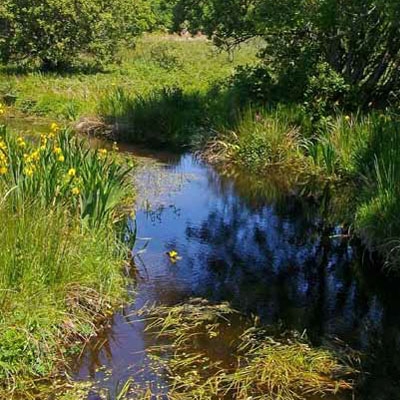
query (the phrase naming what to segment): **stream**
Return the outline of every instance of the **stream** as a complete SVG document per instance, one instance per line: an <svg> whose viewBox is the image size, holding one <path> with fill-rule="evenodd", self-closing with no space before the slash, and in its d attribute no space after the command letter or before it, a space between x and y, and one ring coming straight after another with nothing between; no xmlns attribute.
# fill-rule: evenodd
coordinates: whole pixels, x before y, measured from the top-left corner
<svg viewBox="0 0 400 400"><path fill-rule="evenodd" d="M233 307L249 315L258 315L265 324L278 324L284 329L292 329L306 334L313 344L319 345L330 339L339 338L353 348L362 351L363 368L367 371L354 398L375 400L399 398L400 388L400 288L398 280L385 278L379 271L381 266L372 264L367 253L357 246L353 246L338 224L332 223L325 208L311 199L282 193L272 185L264 184L251 176L226 177L198 161L190 154L180 155L134 151L139 160L136 178L138 194L136 220L139 238L134 251L142 253L137 261L138 279L131 302L114 315L109 327L101 336L88 345L74 367L74 380L94 383L88 400L96 400L103 389L107 390L111 399L116 399L119 388L132 376L139 385L150 382L163 387L163 377L155 376L148 364L146 350L153 340L145 331L145 323L134 316L134 312L149 303L175 304L192 297L202 297L214 302L229 301ZM172 264L165 252L175 249L183 259Z"/></svg>

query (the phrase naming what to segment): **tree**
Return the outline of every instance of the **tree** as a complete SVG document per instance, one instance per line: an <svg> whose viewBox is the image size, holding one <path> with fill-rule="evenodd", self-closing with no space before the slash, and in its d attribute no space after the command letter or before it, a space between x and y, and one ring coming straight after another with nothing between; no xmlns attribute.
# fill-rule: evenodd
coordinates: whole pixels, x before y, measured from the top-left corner
<svg viewBox="0 0 400 400"><path fill-rule="evenodd" d="M342 79L344 85L349 87L353 100L364 106L389 101L392 95L396 97L400 92L400 2L395 0L202 0L179 0L177 18L189 20L193 30L201 29L214 39L216 44L228 49L250 38L261 37L265 39L265 47L260 56L266 68L281 82L287 82L283 85L298 96L306 92L310 78L316 76L328 67L330 76L336 76L335 85Z"/></svg>
<svg viewBox="0 0 400 400"><path fill-rule="evenodd" d="M112 58L118 48L118 42L122 39L129 41L147 28L150 16L150 8L145 0L3 0L0 9L0 61L5 62L14 61L20 63L39 63L44 69L51 69L63 67L74 63L82 55L93 57L97 62L106 62Z"/></svg>

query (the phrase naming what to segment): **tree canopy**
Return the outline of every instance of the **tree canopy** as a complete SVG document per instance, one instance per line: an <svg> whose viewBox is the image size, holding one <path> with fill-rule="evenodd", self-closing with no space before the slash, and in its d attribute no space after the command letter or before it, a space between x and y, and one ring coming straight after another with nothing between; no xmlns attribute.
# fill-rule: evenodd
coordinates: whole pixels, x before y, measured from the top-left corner
<svg viewBox="0 0 400 400"><path fill-rule="evenodd" d="M145 0L43 0L3 0L0 6L0 61L6 62L13 61L20 63L37 63L46 68L57 68L61 66L72 64L77 57L83 55L92 57L98 62L108 61L115 54L120 40L130 41L141 32L147 29L151 18L150 7Z"/></svg>
<svg viewBox="0 0 400 400"><path fill-rule="evenodd" d="M333 86L342 86L341 94L349 88L351 94L347 101L356 100L366 106L389 101L399 94L400 86L400 2L396 0L209 0L180 0L175 7L175 15L176 21L188 20L193 31L200 29L213 38L216 44L229 49L250 38L261 37L265 39L265 46L260 56L266 67L279 80L286 82L286 87L298 95L306 92L311 78L319 78L322 72L329 75L322 78L325 83L333 79Z"/></svg>

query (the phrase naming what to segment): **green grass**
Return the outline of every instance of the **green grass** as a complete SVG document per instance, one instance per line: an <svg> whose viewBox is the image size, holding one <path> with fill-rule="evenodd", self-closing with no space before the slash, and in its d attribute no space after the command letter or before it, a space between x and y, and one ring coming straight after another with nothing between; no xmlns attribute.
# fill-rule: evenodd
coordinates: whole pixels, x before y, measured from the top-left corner
<svg viewBox="0 0 400 400"><path fill-rule="evenodd" d="M134 50L125 50L120 56L120 62L110 66L105 72L89 73L45 73L34 71L19 72L9 67L0 68L0 101L9 104L11 114L20 112L31 115L66 121L76 120L80 117L96 114L99 100L113 90L113 87L119 87L132 96L145 96L151 92L168 87L180 87L189 93L194 91L205 92L217 81L228 77L237 65L253 61L258 47L254 45L245 46L237 53L232 63L226 54L218 52L211 43L203 39L183 40L177 36L147 35L142 38Z"/></svg>
<svg viewBox="0 0 400 400"><path fill-rule="evenodd" d="M209 141L203 154L208 159L213 162L229 163L260 174L272 167L289 168L299 173L309 165L307 158L302 151L300 127L293 122L292 118L295 113L290 107L280 108L270 110L266 109L255 109L251 107L244 110L239 116L231 130L226 127L220 128L222 133Z"/></svg>
<svg viewBox="0 0 400 400"><path fill-rule="evenodd" d="M118 159L102 150L91 150L84 141L53 125L50 131L39 140L19 137L0 125L0 216L2 223L0 227L0 351L0 395L8 398L12 394L24 397L36 393L40 385L58 374L64 367L69 357L84 342L101 329L102 321L124 297L126 281L121 272L129 250L121 240L121 228L119 223L125 214L123 207L125 201L131 197L127 177L129 169L118 164Z"/></svg>
<svg viewBox="0 0 400 400"><path fill-rule="evenodd" d="M129 95L121 88L117 88L100 101L98 112L107 123L114 125L114 137L125 142L144 143L159 147L166 145L171 148L181 148L190 144L201 129L207 127L207 120L204 116L204 108L205 100L199 92L187 93L178 88L165 88L161 90L151 92L145 96L139 95Z"/></svg>

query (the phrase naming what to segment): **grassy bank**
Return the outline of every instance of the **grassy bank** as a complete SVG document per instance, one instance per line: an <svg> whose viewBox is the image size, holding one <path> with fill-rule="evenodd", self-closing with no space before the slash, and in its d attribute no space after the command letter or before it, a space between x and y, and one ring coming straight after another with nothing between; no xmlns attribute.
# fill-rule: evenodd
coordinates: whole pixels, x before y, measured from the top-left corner
<svg viewBox="0 0 400 400"><path fill-rule="evenodd" d="M101 328L102 321L123 298L126 284L122 269L127 253L118 225L124 216L123 204L130 196L131 191L127 179L128 170L118 164L114 157L103 150L90 150L86 144L67 131L60 131L57 125L53 124L49 132L31 140L10 133L3 124L0 128L0 215L2 221L0 232L2 239L0 245L1 262L0 295L0 363L1 397L12 398L27 394L44 398L39 388L51 378L61 373L69 356L79 350L80 346Z"/></svg>
<svg viewBox="0 0 400 400"><path fill-rule="evenodd" d="M35 70L19 70L11 66L0 67L0 100L9 107L8 112L9 122L13 121L12 116L20 117L36 117L36 119L56 119L60 121L76 121L82 116L98 115L99 100L107 96L117 88L124 90L130 96L145 96L155 90L161 90L166 87L183 87L186 93L207 91L214 82L228 77L233 71L235 66L254 60L257 49L256 45L245 46L235 54L234 60L231 62L225 53L218 52L212 44L203 38L193 39L184 39L174 35L145 35L133 49L127 49L120 53L119 62L108 66L105 71L78 71L51 73L45 73Z"/></svg>
<svg viewBox="0 0 400 400"><path fill-rule="evenodd" d="M381 254L385 260L385 266L392 270L399 270L399 241L400 235L398 213L400 205L399 200L400 189L398 176L400 165L399 151L400 127L398 116L390 111L365 114L348 114L338 113L327 121L319 124L311 130L307 117L301 107L284 105L269 109L247 109L232 127L223 127L218 134L207 143L203 155L207 160L215 164L230 165L248 172L264 175L279 172L289 174L301 185L323 188L327 184L352 188L352 195L348 202L348 206L354 215L352 219L343 220L364 242L369 248ZM342 213L348 217L347 211Z"/></svg>

